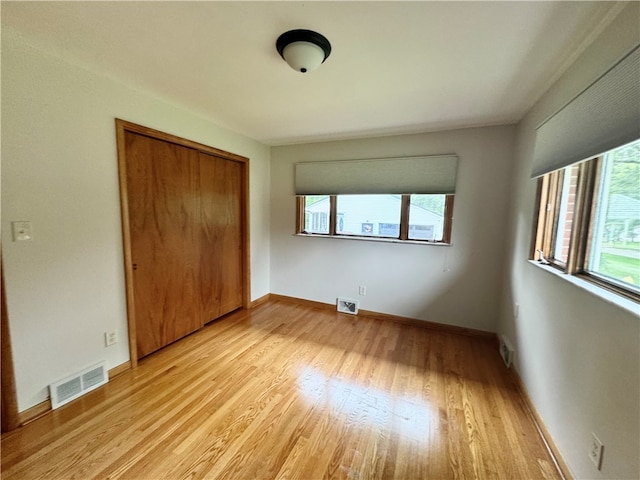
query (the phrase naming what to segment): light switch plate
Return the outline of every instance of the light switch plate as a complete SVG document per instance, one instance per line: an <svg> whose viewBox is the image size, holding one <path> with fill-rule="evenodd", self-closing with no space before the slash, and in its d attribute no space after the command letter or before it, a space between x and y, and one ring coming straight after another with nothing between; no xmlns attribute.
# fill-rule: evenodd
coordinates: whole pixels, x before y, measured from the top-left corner
<svg viewBox="0 0 640 480"><path fill-rule="evenodd" d="M23 241L32 240L32 226L30 221L12 221L13 239L15 241Z"/></svg>

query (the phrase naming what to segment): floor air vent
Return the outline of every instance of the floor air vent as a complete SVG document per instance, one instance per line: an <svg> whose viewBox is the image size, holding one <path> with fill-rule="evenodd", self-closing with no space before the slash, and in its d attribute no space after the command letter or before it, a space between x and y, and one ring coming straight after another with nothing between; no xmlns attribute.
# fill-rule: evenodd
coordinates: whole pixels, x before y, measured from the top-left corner
<svg viewBox="0 0 640 480"><path fill-rule="evenodd" d="M52 406L53 410L108 382L108 374L106 368L106 363L103 362L83 370L75 375L71 376L49 385Z"/></svg>
<svg viewBox="0 0 640 480"><path fill-rule="evenodd" d="M337 300L337 311L345 313L354 314L354 315L358 313L359 306L359 302L356 300L352 300L338 297Z"/></svg>
<svg viewBox="0 0 640 480"><path fill-rule="evenodd" d="M499 347L501 356L507 368L510 368L513 361L514 351L507 339L502 334L500 337L500 343Z"/></svg>

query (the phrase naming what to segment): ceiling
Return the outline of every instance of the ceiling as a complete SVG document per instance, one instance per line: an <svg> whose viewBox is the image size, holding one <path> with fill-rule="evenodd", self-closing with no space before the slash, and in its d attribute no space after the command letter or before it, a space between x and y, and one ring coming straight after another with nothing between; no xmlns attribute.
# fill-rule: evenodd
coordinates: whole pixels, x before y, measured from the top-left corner
<svg viewBox="0 0 640 480"><path fill-rule="evenodd" d="M427 131L518 122L526 112L620 7L616 2L383 2L327 1L305 2L211 2L2 2L2 28L12 30L30 44L100 74L108 76L266 144L275 145L333 139ZM280 33L297 28L316 30L326 36L332 44L332 54L318 70L305 74L293 71L279 56L274 45Z"/></svg>

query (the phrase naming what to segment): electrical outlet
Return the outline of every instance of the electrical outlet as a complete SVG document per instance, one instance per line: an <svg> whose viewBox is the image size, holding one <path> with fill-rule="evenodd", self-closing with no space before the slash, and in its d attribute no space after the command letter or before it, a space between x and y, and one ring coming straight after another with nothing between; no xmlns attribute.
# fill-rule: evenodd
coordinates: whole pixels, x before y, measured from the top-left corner
<svg viewBox="0 0 640 480"><path fill-rule="evenodd" d="M22 241L27 241L32 240L33 236L32 230L32 226L30 221L12 221L13 235L13 242Z"/></svg>
<svg viewBox="0 0 640 480"><path fill-rule="evenodd" d="M514 319L518 319L519 315L519 310L520 306L519 303L514 303Z"/></svg>
<svg viewBox="0 0 640 480"><path fill-rule="evenodd" d="M602 460L604 448L603 444L593 432L592 435L591 442L589 452L589 456L591 460L594 464L598 470L601 470L602 464Z"/></svg>
<svg viewBox="0 0 640 480"><path fill-rule="evenodd" d="M118 340L117 335L117 330L113 330L113 331L106 332L104 333L105 341L105 346L107 347L117 343Z"/></svg>
<svg viewBox="0 0 640 480"><path fill-rule="evenodd" d="M359 295L364 296L366 296L366 286L361 286L363 285L359 286Z"/></svg>

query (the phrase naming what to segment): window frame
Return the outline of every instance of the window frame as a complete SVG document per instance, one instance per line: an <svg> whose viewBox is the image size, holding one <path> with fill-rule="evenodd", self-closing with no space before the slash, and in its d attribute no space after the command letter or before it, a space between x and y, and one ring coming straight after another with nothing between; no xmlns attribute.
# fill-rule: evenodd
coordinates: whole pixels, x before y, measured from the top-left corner
<svg viewBox="0 0 640 480"><path fill-rule="evenodd" d="M300 195L296 197L296 234L300 235L339 238L348 238L378 241L392 241L406 243L410 243L446 245L451 245L451 241L453 214L454 200L455 194L445 194L445 203L443 223L443 233L442 240L437 240L409 239L409 214L411 202L411 194L401 194L400 221L399 237L382 236L369 236L345 234L341 234L337 233L336 225L337 219L337 195L329 195L330 205L329 212L329 233L315 233L305 231L305 195Z"/></svg>
<svg viewBox="0 0 640 480"><path fill-rule="evenodd" d="M594 241L594 227L598 203L600 183L602 172L603 156L598 156L591 159L570 165L561 169L546 174L538 178L536 198L536 213L533 226L530 259L562 271L568 275L576 276L596 285L640 303L640 293L627 287L622 283L587 270L589 261L588 254ZM576 165L579 167L576 190L574 211L568 251L567 263L556 259L554 250L556 243L562 186L565 172Z"/></svg>

